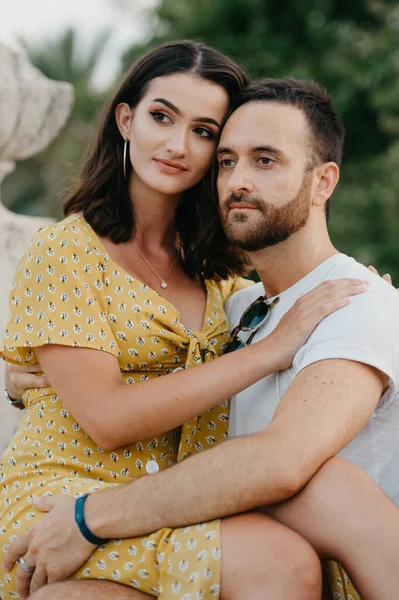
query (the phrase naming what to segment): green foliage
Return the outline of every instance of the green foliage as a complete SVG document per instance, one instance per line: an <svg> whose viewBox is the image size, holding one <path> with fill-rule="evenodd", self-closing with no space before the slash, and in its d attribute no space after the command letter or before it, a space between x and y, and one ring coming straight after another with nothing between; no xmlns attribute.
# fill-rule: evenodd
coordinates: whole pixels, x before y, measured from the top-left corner
<svg viewBox="0 0 399 600"><path fill-rule="evenodd" d="M399 203L397 197L399 189L398 163L399 158L399 7L396 1L381 0L228 0L161 0L155 15L151 40L147 46L135 46L125 56L126 65L148 48L170 39L194 38L212 44L232 56L245 67L252 76L290 76L314 79L325 85L334 98L335 104L345 123L347 132L341 182L334 197L330 228L334 242L343 251L353 255L366 264L373 263L384 272L389 270L399 282Z"/></svg>

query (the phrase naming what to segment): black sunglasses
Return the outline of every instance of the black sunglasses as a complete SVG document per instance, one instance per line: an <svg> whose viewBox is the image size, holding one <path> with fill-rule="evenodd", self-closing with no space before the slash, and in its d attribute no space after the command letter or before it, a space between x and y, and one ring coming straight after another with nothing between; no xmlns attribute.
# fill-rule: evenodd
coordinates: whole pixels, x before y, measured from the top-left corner
<svg viewBox="0 0 399 600"><path fill-rule="evenodd" d="M223 351L222 354L226 354L241 348L251 343L253 338L258 330L267 320L270 314L271 308L279 302L280 298L276 297L273 301L268 302L265 296L261 296L250 305L244 312L238 324L231 333L230 339ZM239 331L253 331L245 343L238 337Z"/></svg>

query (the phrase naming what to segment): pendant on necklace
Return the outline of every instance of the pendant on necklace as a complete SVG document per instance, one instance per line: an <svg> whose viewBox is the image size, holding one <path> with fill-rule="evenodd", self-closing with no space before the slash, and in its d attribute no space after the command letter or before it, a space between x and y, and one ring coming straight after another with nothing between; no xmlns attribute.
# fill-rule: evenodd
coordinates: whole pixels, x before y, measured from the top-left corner
<svg viewBox="0 0 399 600"><path fill-rule="evenodd" d="M160 284L162 288L167 288L167 284L166 281L162 280L161 284Z"/></svg>

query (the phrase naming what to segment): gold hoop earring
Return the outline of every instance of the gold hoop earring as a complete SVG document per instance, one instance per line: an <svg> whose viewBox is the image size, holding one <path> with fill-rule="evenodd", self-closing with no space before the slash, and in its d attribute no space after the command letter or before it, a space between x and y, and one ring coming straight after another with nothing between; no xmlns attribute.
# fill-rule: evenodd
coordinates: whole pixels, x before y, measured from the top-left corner
<svg viewBox="0 0 399 600"><path fill-rule="evenodd" d="M126 138L124 142L123 159L123 169L124 177L125 181L127 177L127 162L126 164L127 158L127 151L128 141Z"/></svg>

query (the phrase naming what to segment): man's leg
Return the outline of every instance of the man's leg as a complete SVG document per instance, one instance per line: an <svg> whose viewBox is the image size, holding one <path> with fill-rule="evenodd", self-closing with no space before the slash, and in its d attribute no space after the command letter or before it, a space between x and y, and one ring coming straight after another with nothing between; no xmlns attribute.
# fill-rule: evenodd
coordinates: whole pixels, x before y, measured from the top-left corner
<svg viewBox="0 0 399 600"><path fill-rule="evenodd" d="M308 543L293 531L269 518L259 520L259 514L252 513L229 518L223 520L221 529L222 551L221 600L264 600L268 598L278 600L321 600L321 567L317 555Z"/></svg>
<svg viewBox="0 0 399 600"><path fill-rule="evenodd" d="M222 552L222 566L220 600L264 600L265 596L278 600L320 600L321 592L321 571L318 557L309 544L293 531L263 515L253 513L225 519L221 526ZM99 581L70 581L63 583L50 585L43 588L31 596L29 600L109 600L144 600L150 597L128 587L109 582ZM182 595L176 594L176 600L180 600ZM160 598L170 598L161 594ZM216 592L213 597L218 597Z"/></svg>
<svg viewBox="0 0 399 600"><path fill-rule="evenodd" d="M312 545L320 556L337 560L346 568L363 600L390 600L397 597L399 586L399 509L380 489L364 471L349 461L338 458L334 458L325 463L303 490L293 498L285 502L263 509L272 517L300 534Z"/></svg>

